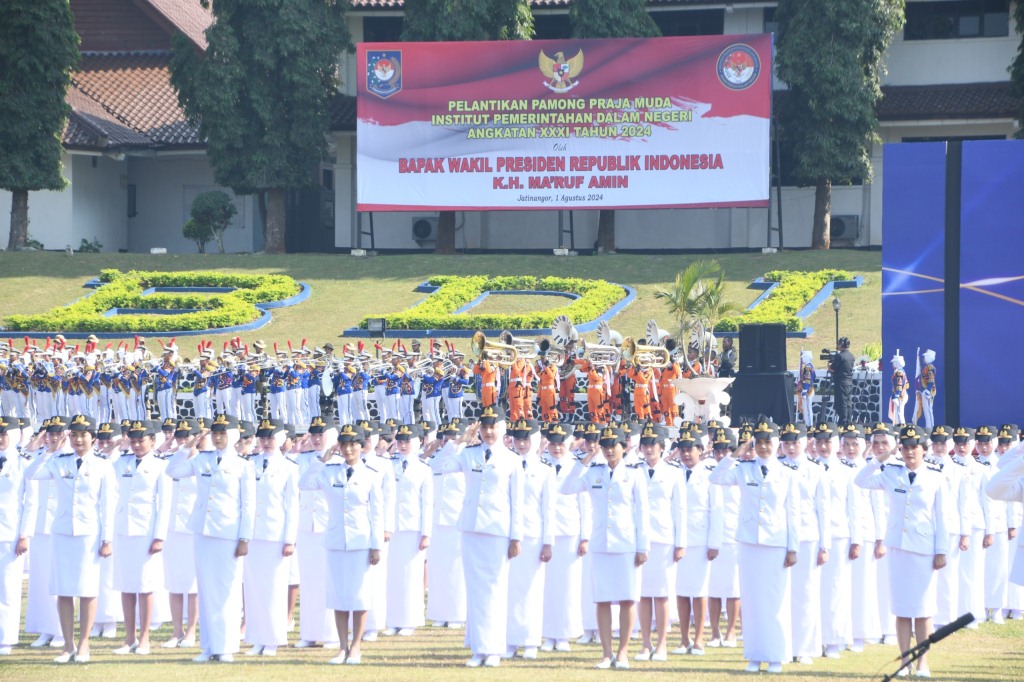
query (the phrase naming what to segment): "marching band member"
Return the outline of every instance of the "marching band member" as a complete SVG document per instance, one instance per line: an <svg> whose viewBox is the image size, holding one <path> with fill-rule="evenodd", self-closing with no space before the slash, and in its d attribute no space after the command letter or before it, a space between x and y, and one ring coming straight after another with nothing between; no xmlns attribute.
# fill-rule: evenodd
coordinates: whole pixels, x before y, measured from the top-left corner
<svg viewBox="0 0 1024 682"><path fill-rule="evenodd" d="M453 349L449 356L455 364L455 373L449 378L444 400L448 420L463 419L463 405L464 388L470 384L470 371L463 364L464 354Z"/></svg>
<svg viewBox="0 0 1024 682"><path fill-rule="evenodd" d="M537 392L538 402L537 406L540 419L545 422L552 423L560 421L560 416L557 404L559 377L557 365L544 355L538 358L538 387Z"/></svg>
<svg viewBox="0 0 1024 682"><path fill-rule="evenodd" d="M512 422L533 418L532 395L532 382L536 377L536 373L532 364L523 357L518 357L509 368L509 385L508 390L509 418Z"/></svg>
<svg viewBox="0 0 1024 682"><path fill-rule="evenodd" d="M60 664L73 660L84 663L90 660L89 640L96 609L96 599L99 590L101 561L111 555L116 501L114 473L110 463L97 457L93 450L95 423L83 415L76 415L67 423L60 417L51 418L51 426L66 424L68 430L54 446L46 449L28 468L26 476L34 480L50 480L57 501L52 530L53 554L61 559L53 564L51 587L56 594L61 628L65 642L64 651L53 660ZM80 600L80 633L78 647L74 649L74 597ZM57 454L65 441L70 441L73 452Z"/></svg>
<svg viewBox="0 0 1024 682"><path fill-rule="evenodd" d="M593 532L591 537L593 558L592 586L603 653L603 657L596 667L600 669L629 667L628 648L635 616L635 603L640 598L641 568L647 560L650 548L647 488L638 470L624 465L623 454L627 439L622 429L606 428L601 431L599 443L606 463L591 465L597 452L591 451L575 465L570 475L561 485L560 492L566 496L589 492L593 506ZM613 655L611 604L619 604L619 643L617 652Z"/></svg>
<svg viewBox="0 0 1024 682"><path fill-rule="evenodd" d="M20 454L16 446L20 444L21 428L18 418L12 415L0 417L0 656L9 655L13 647L18 643L21 617L25 558L36 521L37 510L33 498L31 484L26 475L28 463Z"/></svg>
<svg viewBox="0 0 1024 682"><path fill-rule="evenodd" d="M747 672L758 672L762 663L767 661L769 673L781 673L783 662L792 658L790 590L791 568L797 561L799 545L799 493L793 471L774 456L777 443L777 429L771 422L760 420L753 429L753 439L737 449L736 454L724 457L709 477L713 484L740 487L740 524L737 531L740 553L740 585L744 616L744 657L749 661Z"/></svg>
<svg viewBox="0 0 1024 682"><path fill-rule="evenodd" d="M949 533L945 525L946 483L937 471L924 464L923 432L913 425L901 427L899 440L903 463L897 462L886 453L879 453L876 459L859 471L855 479L857 485L869 489L882 490L887 492L891 514L885 540L889 550L892 609L895 616L900 652L909 651L912 633L920 645L932 632L932 619L936 609L936 572L945 567L945 557L948 551ZM930 677L926 651L917 660L917 676ZM904 658L904 665L909 665L909 659Z"/></svg>
<svg viewBox="0 0 1024 682"><path fill-rule="evenodd" d="M327 663L355 665L361 663L361 643L367 612L373 601L370 568L380 563L384 534L383 520L386 507L381 488L381 476L362 461L361 452L365 432L359 427L348 424L341 427L337 444L325 451L321 459L312 462L298 482L301 490L320 490L326 495L329 511L328 529L324 539L327 552L327 606L334 611L340 652ZM352 637L349 643L349 616L352 620Z"/></svg>
<svg viewBox="0 0 1024 682"><path fill-rule="evenodd" d="M900 426L906 423L905 410L908 400L908 390L909 384L905 369L905 359L897 352L890 361L893 371L891 378L891 394L888 419L896 426Z"/></svg>
<svg viewBox="0 0 1024 682"><path fill-rule="evenodd" d="M117 512L114 527L117 551L114 555L113 589L120 592L125 626L125 644L112 653L146 655L150 653L149 635L154 609L153 595L164 583L162 550L167 537L171 511L170 479L165 477L166 461L153 454L156 423L149 421L132 422L128 435L133 456L122 457L112 464L117 483ZM136 638L136 606L138 615L138 638Z"/></svg>
<svg viewBox="0 0 1024 682"><path fill-rule="evenodd" d="M426 552L431 544L434 500L433 473L418 455L420 430L416 425L402 424L394 434L397 456L391 462L395 485L395 530L390 543L386 581L388 596L385 620L390 634L410 636L416 627L424 626L424 572Z"/></svg>
<svg viewBox="0 0 1024 682"><path fill-rule="evenodd" d="M223 663L234 662L233 654L239 650L238 634L241 626L242 588L242 558L247 554L255 518L255 476L252 464L238 455L235 446L240 437L238 419L220 413L210 425L212 450L200 452L198 447L205 439L205 430L190 439L169 461L166 472L173 478L197 477L198 482L195 506L188 525L194 536L197 580L200 609L200 627L203 649L193 662L206 662L215 657ZM278 606L283 610L285 606L283 602Z"/></svg>
<svg viewBox="0 0 1024 682"><path fill-rule="evenodd" d="M502 444L506 419L498 407L488 406L483 409L480 419L457 439L441 448L430 464L435 473L462 472L466 478L466 495L458 526L462 534L463 564L466 576L467 604L466 642L473 654L467 663L467 667L497 667L500 662L500 655L506 651L508 581L509 561L520 554L522 535L523 470L519 458Z"/></svg>

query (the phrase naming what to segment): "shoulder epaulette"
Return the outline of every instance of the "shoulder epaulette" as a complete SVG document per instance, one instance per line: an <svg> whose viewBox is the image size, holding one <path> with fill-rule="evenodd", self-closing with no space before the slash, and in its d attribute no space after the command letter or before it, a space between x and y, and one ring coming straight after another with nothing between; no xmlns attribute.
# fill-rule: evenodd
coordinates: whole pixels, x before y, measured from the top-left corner
<svg viewBox="0 0 1024 682"><path fill-rule="evenodd" d="M951 460L956 464L960 466L965 467L967 466L966 462L954 459L955 460Z"/></svg>
<svg viewBox="0 0 1024 682"><path fill-rule="evenodd" d="M74 454L73 453L67 452L65 453L60 454L56 457L60 458L65 457L70 457Z"/></svg>
<svg viewBox="0 0 1024 682"><path fill-rule="evenodd" d="M980 461L978 462L986 466L991 466L991 462L989 461Z"/></svg>
<svg viewBox="0 0 1024 682"><path fill-rule="evenodd" d="M924 457L923 460L926 464L933 465L938 465L940 464L939 460L936 459L932 457Z"/></svg>
<svg viewBox="0 0 1024 682"><path fill-rule="evenodd" d="M665 461L665 464L678 468L682 469L682 463L678 460L668 460L670 461Z"/></svg>
<svg viewBox="0 0 1024 682"><path fill-rule="evenodd" d="M628 467L626 468L637 469L640 467L640 462L626 465Z"/></svg>
<svg viewBox="0 0 1024 682"><path fill-rule="evenodd" d="M795 471L798 470L798 466L795 464L791 462L783 460L780 459L780 462L785 466L790 469Z"/></svg>
<svg viewBox="0 0 1024 682"><path fill-rule="evenodd" d="M379 473L379 470L373 467L368 464L365 465L367 469L375 473Z"/></svg>
<svg viewBox="0 0 1024 682"><path fill-rule="evenodd" d="M808 461L820 466L822 465L822 462L820 458L808 458Z"/></svg>
<svg viewBox="0 0 1024 682"><path fill-rule="evenodd" d="M717 464L708 463L705 465L705 469L709 471L714 471L717 465Z"/></svg>
<svg viewBox="0 0 1024 682"><path fill-rule="evenodd" d="M596 463L592 462L589 466L593 468L594 467L605 467L608 465L605 463Z"/></svg>
<svg viewBox="0 0 1024 682"><path fill-rule="evenodd" d="M840 462L845 465L851 468L857 468L857 463L850 460L845 459L841 459Z"/></svg>
<svg viewBox="0 0 1024 682"><path fill-rule="evenodd" d="M326 466L341 466L341 462L330 462L325 465Z"/></svg>
<svg viewBox="0 0 1024 682"><path fill-rule="evenodd" d="M929 465L926 467L930 470L937 472L941 472L942 471L942 467L941 465L935 466Z"/></svg>
<svg viewBox="0 0 1024 682"><path fill-rule="evenodd" d="M22 450L19 454L21 458L26 460L31 462L32 458L29 454L28 454L23 451Z"/></svg>
<svg viewBox="0 0 1024 682"><path fill-rule="evenodd" d="M539 461L543 464L549 467L554 467L553 463L545 459L540 459Z"/></svg>

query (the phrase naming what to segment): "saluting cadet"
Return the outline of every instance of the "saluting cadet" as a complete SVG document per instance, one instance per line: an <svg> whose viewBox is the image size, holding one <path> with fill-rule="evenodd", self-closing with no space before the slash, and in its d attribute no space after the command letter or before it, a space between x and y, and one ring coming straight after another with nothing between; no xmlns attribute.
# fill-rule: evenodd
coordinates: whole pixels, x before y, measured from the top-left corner
<svg viewBox="0 0 1024 682"><path fill-rule="evenodd" d="M588 542L588 552L582 557L581 596L582 620L584 631L583 636L577 640L577 644L588 644L598 639L598 627L596 603L593 597L593 556L589 549ZM590 422L584 428L580 442L580 447L574 456L577 461L593 453L592 465L606 463L599 439L603 429L601 425ZM612 605L613 619L617 618L618 605ZM586 529L593 535L592 524ZM589 491L582 494L590 498Z"/></svg>
<svg viewBox="0 0 1024 682"><path fill-rule="evenodd" d="M954 462L963 466L965 484L961 491L961 501L967 506L963 513L964 524L961 530L961 535L969 535L965 544L962 540L960 547L958 613L985 614L985 547L992 542L988 532L991 500L984 492L985 467L976 461L973 455L974 447L974 429L960 425L953 432ZM972 629L979 628L976 620L967 626Z"/></svg>
<svg viewBox="0 0 1024 682"><path fill-rule="evenodd" d="M461 628L466 621L466 597L465 574L463 566L461 534L457 528L465 494L465 475L460 472L444 473L433 470L433 535L427 551L427 578L428 584L426 617L437 627ZM463 433L458 423L450 423L441 428L439 441L436 445L426 444L425 450L431 452L438 447L456 440Z"/></svg>
<svg viewBox="0 0 1024 682"><path fill-rule="evenodd" d="M327 608L327 551L325 546L329 515L326 493L320 489L299 489L299 518L296 544L298 548L299 583L301 596L299 627L299 639L294 648L308 648L321 641L326 646L334 642L337 634L332 610ZM296 461L300 478L309 470L314 462L322 458L330 442L337 440L337 429L329 426L322 417L314 417L310 423L307 437L299 442Z"/></svg>
<svg viewBox="0 0 1024 682"><path fill-rule="evenodd" d="M1024 455L1024 445L1016 445L1002 457L999 468L987 484L986 493L995 500L1019 503L1024 503ZM1024 534L1018 534L1017 539L1018 548L1008 578L1011 583L1018 586L1024 585L1024 552L1020 551L1019 545L1024 542Z"/></svg>
<svg viewBox="0 0 1024 682"><path fill-rule="evenodd" d="M189 519L195 506L197 483L195 477L175 478L170 478L170 519L162 556L164 563L164 585L168 592L173 635L160 646L164 648L195 647L198 619L198 588L196 579L194 541L189 525ZM191 438L205 429L206 419L201 417L197 419L181 419L176 426L173 439L162 445L164 452L175 452ZM212 449L208 442L198 444L200 450Z"/></svg>
<svg viewBox="0 0 1024 682"><path fill-rule="evenodd" d="M647 486L641 479L642 474L636 469L625 466L622 458L627 438L621 429L606 428L601 431L599 442L606 463L592 465L597 452L591 451L573 467L570 477L563 481L560 488L562 494L573 495L583 492L589 493L593 504L592 554L593 558L592 577L593 598L597 605L597 618L603 655L596 668L629 668L628 648L635 616L635 604L640 596L640 568L647 560L650 547ZM617 652L613 655L611 603L619 604L619 643Z"/></svg>
<svg viewBox="0 0 1024 682"><path fill-rule="evenodd" d="M367 614L364 641L375 641L379 631L386 629L387 599L387 567L390 548L390 541L395 529L396 489L393 475L392 460L385 443L385 437L390 438L391 430L394 421L389 419L390 424L385 425L372 421L361 421L356 424L365 431L360 455L370 472L376 474L381 480L381 488L384 502L383 521L384 543L380 549L381 560L369 569L370 581L373 598L373 603Z"/></svg>
<svg viewBox="0 0 1024 682"><path fill-rule="evenodd" d="M876 591L878 606L878 616L882 635L881 644L896 644L896 626L891 604L892 598L890 592L890 567L892 562L887 559L888 550L884 541L876 543L875 553L877 573ZM887 457L895 451L897 442L891 425L879 421L870 430L870 454L864 459L868 465L879 458ZM876 523L881 526L881 534L884 539L888 526L890 513L889 498L881 491L875 489L875 509Z"/></svg>
<svg viewBox="0 0 1024 682"><path fill-rule="evenodd" d="M132 654L146 655L150 653L150 626L154 612L154 594L164 583L162 553L170 522L171 502L170 479L165 476L166 462L152 454L157 423L139 420L132 423L128 433L132 456L120 457L113 465L117 483L117 513L114 526L117 551L114 556L113 589L120 592L125 628L125 643L112 652L119 655ZM136 638L136 606L138 610L138 638Z"/></svg>
<svg viewBox="0 0 1024 682"><path fill-rule="evenodd" d="M839 459L839 429L835 423L822 422L815 430L816 451L830 495L829 513L831 542L828 561L821 567L821 589L820 602L821 636L825 658L839 658L841 651L852 644L851 562L858 556L863 542L857 505L860 501L854 479L857 469L856 464Z"/></svg>
<svg viewBox="0 0 1024 682"><path fill-rule="evenodd" d="M249 459L255 473L255 518L249 545L248 557L244 562L243 583L246 622L245 639L252 647L245 655L275 656L278 646L287 646L289 571L297 537L299 520L298 467L282 453L282 447L290 436L286 425L278 420L264 419L258 425L256 434L260 444L260 452Z"/></svg>
<svg viewBox="0 0 1024 682"><path fill-rule="evenodd" d="M681 645L672 653L680 654L703 655L708 589L712 561L716 559L721 546L724 521L721 488L711 485L709 477L715 465L701 462L702 449L700 430L680 430L674 446L682 466L683 482L686 492L687 551L681 559L677 568L675 591L681 634ZM694 625L694 637L691 644L689 633L691 614Z"/></svg>
<svg viewBox="0 0 1024 682"><path fill-rule="evenodd" d="M995 463L999 460L995 454L996 438L999 430L994 426L983 425L978 427L975 432L977 462L981 467L980 483L986 503L983 507L986 517L986 524L984 544L984 600L986 619L997 624L1003 624L1004 620L1002 612L1006 599L1006 593L1008 566L1008 509L1005 501L993 499L985 494L985 490L995 471Z"/></svg>
<svg viewBox="0 0 1024 682"><path fill-rule="evenodd" d="M510 428L514 452L522 458L523 477L523 523L521 554L509 567L507 642L506 658L512 658L521 647L524 659L536 659L542 636L544 587L547 565L551 558L554 539L553 509L556 492L554 488L554 473L550 464L541 460L539 424L532 420L522 419L511 423ZM561 424L552 424L546 435L567 438L568 434Z"/></svg>
<svg viewBox="0 0 1024 682"><path fill-rule="evenodd" d="M0 656L10 654L13 646L18 643L22 603L22 589L24 577L24 558L29 549L30 539L34 531L36 510L29 481L26 476L27 462L20 454L16 446L20 442L21 430L18 416L0 417Z"/></svg>
<svg viewBox="0 0 1024 682"><path fill-rule="evenodd" d="M863 547L850 546L851 572L852 645L848 648L851 652L862 653L866 641L878 641L882 636L876 595L878 574L876 553L883 545L885 529L883 524L884 516L879 516L876 521L875 509L883 504L877 499L884 494L880 491L867 490L855 485L850 494L857 498L853 506L856 511L856 517L852 522L864 543ZM854 475L865 463L863 455L867 448L863 427L855 423L848 423L840 428L842 461L851 466Z"/></svg>
<svg viewBox="0 0 1024 682"><path fill-rule="evenodd" d="M793 656L802 664L809 664L822 652L820 608L821 592L821 567L830 559L831 535L830 505L831 495L823 467L804 453L807 433L804 424L790 423L784 426L780 433L784 463L794 470L800 496L800 524L798 530L800 545L797 562L792 572Z"/></svg>
<svg viewBox="0 0 1024 682"><path fill-rule="evenodd" d="M555 494L553 498L552 518L554 539L551 559L547 564L544 584L542 633L545 638L540 650L566 652L570 650L569 640L580 636L583 632L581 604L582 593L581 588L583 558L589 550L589 540L592 522L589 493L581 492L574 496ZM571 473L573 460L568 455L568 436L562 428L554 431L548 430L546 456L554 471L554 485L556 492ZM600 434L595 424L587 424L582 430Z"/></svg>
<svg viewBox="0 0 1024 682"><path fill-rule="evenodd" d="M711 626L711 639L706 643L707 647L735 648L737 644L737 630L740 614L740 596L737 533L739 520L740 490L735 486L722 487L723 530L721 547L710 574L708 608ZM731 429L724 427L710 428L713 456L718 463L737 448L737 437ZM752 437L750 424L743 424L740 431L741 442L746 444ZM726 611L726 633L722 635L720 625L723 603Z"/></svg>
<svg viewBox="0 0 1024 682"><path fill-rule="evenodd" d="M1017 541L1020 529L1024 524L1024 505L1015 500L1009 500L1008 505L1008 541L1009 545L1008 560L1008 572L1016 562L1016 557L1019 545ZM1007 423L1000 426L998 441L996 451L999 456L999 467L1014 461L1014 457L1007 458L1003 457L1018 445L1019 426ZM1021 619L1021 611L1024 607L1024 587L1008 579L1005 609L1007 618L1014 619Z"/></svg>
<svg viewBox="0 0 1024 682"><path fill-rule="evenodd" d="M667 661L667 639L671 624L669 617L669 597L675 593L677 564L687 551L687 489L684 485L680 462L676 461L667 462L661 458L667 433L660 426L646 425L641 433L640 450L644 458L638 469L646 475L640 476L647 484L650 525L650 556L642 569L639 612L642 648L633 658L639 661ZM657 644L651 642L652 617L657 628Z"/></svg>
<svg viewBox="0 0 1024 682"><path fill-rule="evenodd" d="M753 430L753 440L738 448L735 454L724 457L709 477L713 484L740 487L740 522L737 532L740 554L740 581L744 628L744 656L749 662L747 672L759 672L762 662L768 662L768 673L782 673L782 663L792 658L792 638L790 596L791 567L797 562L799 543L799 492L795 472L775 456L777 429L769 421L759 420Z"/></svg>
<svg viewBox="0 0 1024 682"><path fill-rule="evenodd" d="M933 620L936 627L954 622L959 615L959 569L961 546L968 546L970 535L962 535L962 527L971 525L969 490L966 485L965 466L956 463L950 456L949 439L953 431L949 426L935 425L929 434L930 448L925 462L938 468L946 484L947 502L945 506L946 524L950 534L946 568L938 573L937 594L937 609Z"/></svg>
<svg viewBox="0 0 1024 682"><path fill-rule="evenodd" d="M932 631L932 618L936 609L936 572L944 567L949 541L949 532L945 525L946 484L939 472L924 464L924 432L912 425L902 427L899 436L902 464L882 453L858 473L855 480L861 487L885 491L889 499L891 512L886 537L889 552L892 607L895 616L899 649L904 652L910 650L912 627L918 644L924 643ZM926 653L917 660L917 676L930 676ZM909 666L909 658L904 658L904 666Z"/></svg>
<svg viewBox="0 0 1024 682"><path fill-rule="evenodd" d="M480 419L456 440L440 449L430 464L435 473L462 472L466 478L466 494L459 520L467 591L466 643L474 654L467 663L468 667L499 666L501 654L506 651L509 561L520 554L522 537L523 471L520 459L503 445L506 418L499 407L489 406L483 409Z"/></svg>
<svg viewBox="0 0 1024 682"><path fill-rule="evenodd" d="M29 560L29 580L26 604L25 631L29 633L38 633L38 638L29 646L36 648L49 645L55 648L65 646L58 614L56 597L50 592L50 576L53 565L52 526L57 507L56 487L50 480L30 480L29 487L33 506L36 510L36 523L33 534L32 547L32 556ZM31 438L24 448L24 453L34 459L42 456L46 450L59 448L58 454L72 451L70 445L62 437L67 425L67 417L61 417L51 427L52 418L43 419L40 431Z"/></svg>
<svg viewBox="0 0 1024 682"><path fill-rule="evenodd" d="M197 446L203 441L204 431L190 439L170 460L167 467L167 474L176 478L196 477L198 481L195 506L188 523L193 535L200 610L200 627L203 649L193 662L206 662L215 656L222 662L233 662L233 656L239 649L242 601L242 559L248 552L255 516L255 476L252 464L238 455L235 446L240 437L238 419L221 413L215 417L210 427L213 450L200 452ZM283 601L278 608L284 609Z"/></svg>
<svg viewBox="0 0 1024 682"><path fill-rule="evenodd" d="M57 594L57 606L65 644L63 653L53 660L59 663L90 661L89 638L96 610L96 600L99 590L101 560L111 556L116 498L116 484L111 463L96 457L93 448L95 423L84 415L76 415L67 424L68 431L54 447L49 448L33 461L25 474L31 479L51 480L57 502L52 529L53 555L61 559L53 564L51 590ZM80 600L80 635L78 647L74 650L74 597ZM70 442L73 452L57 454L66 439ZM62 417L53 417L50 424L62 423Z"/></svg>
<svg viewBox="0 0 1024 682"><path fill-rule="evenodd" d="M384 634L412 635L415 628L424 625L424 573L426 553L431 543L434 499L433 472L419 457L419 426L402 423L395 432L395 439L397 455L391 462L395 486L395 530L390 543L386 582L388 597L385 622L388 629Z"/></svg>
<svg viewBox="0 0 1024 682"><path fill-rule="evenodd" d="M334 610L340 651L327 663L355 665L361 663L361 643L367 612L373 602L370 568L380 562L384 538L383 521L385 510L381 485L382 477L363 462L361 452L365 431L359 426L343 425L339 432L337 445L327 450L319 461L312 463L299 481L299 487L304 490L319 489L325 493L329 509L328 529L325 538L327 553L327 606ZM352 620L352 637L349 643L349 616Z"/></svg>

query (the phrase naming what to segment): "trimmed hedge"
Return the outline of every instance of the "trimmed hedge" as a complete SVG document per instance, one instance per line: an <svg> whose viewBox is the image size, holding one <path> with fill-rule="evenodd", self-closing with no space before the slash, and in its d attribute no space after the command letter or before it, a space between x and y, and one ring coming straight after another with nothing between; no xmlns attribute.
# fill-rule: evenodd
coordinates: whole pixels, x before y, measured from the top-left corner
<svg viewBox="0 0 1024 682"><path fill-rule="evenodd" d="M101 272L100 280L105 283L92 294L70 304L38 315L16 315L6 318L6 329L12 331L49 332L164 332L215 329L247 323L258 319L262 312L252 304L281 300L299 293L300 287L292 278L282 275L227 274L216 272L155 272L133 271L123 273L117 270L108 269ZM213 294L191 293L164 293L142 296L142 290L152 287L235 287L234 292ZM144 314L103 317L103 313L112 308L128 308L150 310L199 309L195 312L177 314Z"/></svg>
<svg viewBox="0 0 1024 682"><path fill-rule="evenodd" d="M740 324L769 323L785 323L787 331L800 331L804 328L803 320L795 316L817 293L826 284L831 281L845 281L853 279L852 274L844 270L826 269L812 272L778 270L765 273L763 280L780 284L755 309L721 321L715 326L715 331L726 332L737 331Z"/></svg>
<svg viewBox="0 0 1024 682"><path fill-rule="evenodd" d="M432 276L427 283L440 287L416 306L399 313L369 316L374 318L385 317L389 329L537 329L550 327L558 315L567 315L575 324L595 319L626 296L625 289L606 281L575 278L518 276ZM554 291L578 294L579 298L564 306L549 310L518 315L495 315L452 314L457 310L471 302L486 291L506 291L510 290L537 291ZM358 326L364 330L367 326L367 317Z"/></svg>

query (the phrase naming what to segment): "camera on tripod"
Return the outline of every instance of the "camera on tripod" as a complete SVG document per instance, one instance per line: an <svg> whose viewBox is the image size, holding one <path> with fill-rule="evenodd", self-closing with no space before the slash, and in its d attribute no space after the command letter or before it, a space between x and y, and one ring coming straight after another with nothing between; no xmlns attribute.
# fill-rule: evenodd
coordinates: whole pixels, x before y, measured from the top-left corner
<svg viewBox="0 0 1024 682"><path fill-rule="evenodd" d="M822 349L819 355L819 360L827 361L831 362L836 355L837 355L839 351L834 351L830 349L826 348Z"/></svg>

